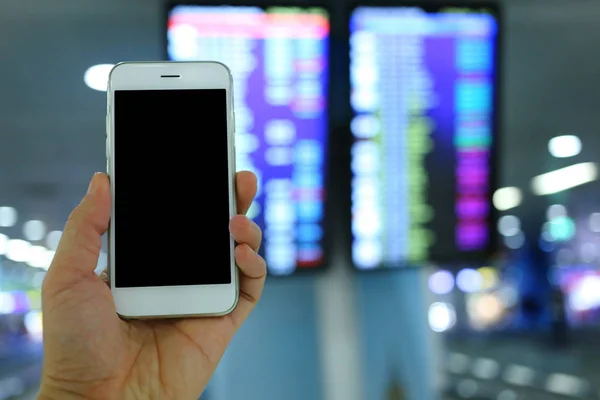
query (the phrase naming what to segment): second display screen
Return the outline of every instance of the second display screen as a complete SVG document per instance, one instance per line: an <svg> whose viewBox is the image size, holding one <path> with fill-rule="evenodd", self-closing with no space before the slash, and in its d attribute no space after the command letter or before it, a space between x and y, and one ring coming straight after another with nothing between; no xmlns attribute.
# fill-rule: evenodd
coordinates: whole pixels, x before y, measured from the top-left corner
<svg viewBox="0 0 600 400"><path fill-rule="evenodd" d="M496 49L498 28L496 15L488 10L455 10L440 8L425 9L413 7L359 7L354 10L350 23L351 69L351 102L354 115L351 127L354 141L352 149L352 221L353 239L352 256L355 266L360 269L396 267L430 261L456 261L487 252L495 243L491 232L495 229L491 204L493 189L493 149L495 138Z"/></svg>

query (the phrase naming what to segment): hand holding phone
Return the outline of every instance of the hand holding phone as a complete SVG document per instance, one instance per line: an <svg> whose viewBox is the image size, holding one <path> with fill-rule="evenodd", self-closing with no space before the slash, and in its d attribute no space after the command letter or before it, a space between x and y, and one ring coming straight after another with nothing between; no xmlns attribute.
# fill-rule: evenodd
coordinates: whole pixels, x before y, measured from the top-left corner
<svg viewBox="0 0 600 400"><path fill-rule="evenodd" d="M89 191L69 219L52 264L45 277L42 292L44 362L39 400L65 399L84 399L97 400L131 398L156 399L197 399L204 389L234 334L252 310L261 295L266 269L264 261L254 250L260 246L261 232L244 215L251 203L256 191L256 178L251 172L240 172L236 177L237 206L239 214L230 221L229 228L236 243L235 256L239 268L240 300L232 314L218 318L123 320L115 313L115 306L107 283L95 275L101 244L101 236L108 228L111 212L111 197L109 179L105 174L94 175ZM149 187L144 192L147 198L139 207L148 207L154 195L162 189L153 171L144 171L143 174L156 179L157 184ZM193 266L200 268L212 268L211 259L215 254L213 249L206 248ZM201 224L199 228L205 233L211 234L209 226ZM156 214L151 212L147 214L148 221L155 221ZM205 171L198 176L205 177L211 171ZM119 264L121 268L128 268L129 264Z"/></svg>

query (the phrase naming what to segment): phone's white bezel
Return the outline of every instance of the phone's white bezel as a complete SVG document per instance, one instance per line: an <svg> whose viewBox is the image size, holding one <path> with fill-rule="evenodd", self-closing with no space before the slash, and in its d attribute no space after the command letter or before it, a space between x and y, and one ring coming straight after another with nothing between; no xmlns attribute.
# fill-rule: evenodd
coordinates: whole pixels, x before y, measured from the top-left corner
<svg viewBox="0 0 600 400"><path fill-rule="evenodd" d="M114 90L226 89L227 94L229 182L230 218L237 213L235 194L235 157L232 77L229 69L223 64L216 62L133 62L117 64L110 72L107 93L107 169L111 182L111 192L114 200L115 194L115 182L118 178L118 170L115 166L114 149ZM236 307L239 295L237 270L234 252L235 244L233 238L230 239L230 264L232 280L230 284L129 288L115 288L115 253L114 232L117 225L113 208L109 233L109 269L110 285L118 314L125 318L158 318L196 316L219 316L228 314ZM165 75L178 75L178 78L161 78ZM168 140L168 132L165 132L164 140ZM153 251L151 245L147 251ZM118 268L128 268L122 265ZM190 264L190 268L197 267Z"/></svg>

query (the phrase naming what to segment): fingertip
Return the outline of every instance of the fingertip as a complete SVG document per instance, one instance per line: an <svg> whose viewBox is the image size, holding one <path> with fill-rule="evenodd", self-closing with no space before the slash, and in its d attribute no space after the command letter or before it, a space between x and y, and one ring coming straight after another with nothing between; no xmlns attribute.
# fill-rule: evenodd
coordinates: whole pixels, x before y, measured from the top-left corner
<svg viewBox="0 0 600 400"><path fill-rule="evenodd" d="M110 180L108 174L103 172L98 172L94 174L94 178L98 180L99 182L101 187L107 189L110 187Z"/></svg>
<svg viewBox="0 0 600 400"><path fill-rule="evenodd" d="M249 171L242 171L237 173L236 180L236 189L238 204L238 212L242 214L246 213L255 196L257 192L257 178L255 174Z"/></svg>
<svg viewBox="0 0 600 400"><path fill-rule="evenodd" d="M108 176L104 173L99 172L94 174L90 181L87 192L85 198L100 196L108 197L110 190L110 184Z"/></svg>
<svg viewBox="0 0 600 400"><path fill-rule="evenodd" d="M256 176L253 172L249 171L239 171L237 175L238 182L243 185L250 187L254 187L254 189L257 185L257 178Z"/></svg>
<svg viewBox="0 0 600 400"><path fill-rule="evenodd" d="M87 192L78 208L84 208L95 215L96 218L100 220L106 220L107 224L110 217L111 200L110 193L110 182L107 174L101 172L97 172L92 176Z"/></svg>

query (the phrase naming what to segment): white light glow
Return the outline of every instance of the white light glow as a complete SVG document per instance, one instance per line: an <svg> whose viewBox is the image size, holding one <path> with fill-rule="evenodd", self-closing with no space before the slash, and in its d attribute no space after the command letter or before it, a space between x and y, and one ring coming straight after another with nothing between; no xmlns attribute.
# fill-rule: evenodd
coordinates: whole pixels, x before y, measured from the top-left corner
<svg viewBox="0 0 600 400"><path fill-rule="evenodd" d="M29 311L25 316L24 320L24 324L28 334L35 338L40 338L43 332L42 317L41 312L37 311Z"/></svg>
<svg viewBox="0 0 600 400"><path fill-rule="evenodd" d="M591 161L586 163L580 163L539 175L533 178L531 185L533 193L537 195L548 195L564 191L596 180L598 173L596 164Z"/></svg>
<svg viewBox="0 0 600 400"><path fill-rule="evenodd" d="M513 385L518 386L530 386L534 380L536 376L536 372L531 368L526 366L515 364L510 364L505 368L502 379L507 382Z"/></svg>
<svg viewBox="0 0 600 400"><path fill-rule="evenodd" d="M3 314L10 314L14 313L17 307L15 298L14 297L11 293L5 292L0 292L0 315Z"/></svg>
<svg viewBox="0 0 600 400"><path fill-rule="evenodd" d="M518 217L511 215L507 215L502 217L498 220L498 230L501 235L506 237L510 236L514 236L518 234L521 230L521 223Z"/></svg>
<svg viewBox="0 0 600 400"><path fill-rule="evenodd" d="M91 67L85 72L84 77L84 81L87 86L94 90L101 91L106 91L108 84L108 79L110 72L115 65L109 64L99 64Z"/></svg>
<svg viewBox="0 0 600 400"><path fill-rule="evenodd" d="M575 376L562 373L553 373L546 379L546 390L550 392L560 394L565 396L581 398L581 395L585 393L589 388L589 384L581 378Z"/></svg>
<svg viewBox="0 0 600 400"><path fill-rule="evenodd" d="M46 253L45 258L46 256L46 261L43 268L47 271L50 267L52 262L55 255L55 251L49 250L47 250Z"/></svg>
<svg viewBox="0 0 600 400"><path fill-rule="evenodd" d="M455 325L456 321L456 315L454 307L451 304L442 302L436 302L431 305L429 309L428 316L429 324L432 330L436 332L442 332L446 331L450 329Z"/></svg>
<svg viewBox="0 0 600 400"><path fill-rule="evenodd" d="M593 309L600 306L600 276L594 275L587 275L574 285L572 289L572 294L567 301L570 309L576 312L581 312Z"/></svg>
<svg viewBox="0 0 600 400"><path fill-rule="evenodd" d="M24 262L27 260L31 246L29 242L23 240L17 239L12 239L8 241L5 254L7 258L13 261L18 262Z"/></svg>
<svg viewBox="0 0 600 400"><path fill-rule="evenodd" d="M573 135L565 135L561 136L558 136L551 139L548 144L548 149L550 153L553 157L560 158L565 158L572 157L577 155L581 152L582 146L581 140L577 136Z"/></svg>
<svg viewBox="0 0 600 400"><path fill-rule="evenodd" d="M493 198L493 203L496 209L501 211L505 211L516 207L520 205L522 201L522 193L520 189L516 187L505 187L499 189L494 193Z"/></svg>
<svg viewBox="0 0 600 400"><path fill-rule="evenodd" d="M198 31L193 25L178 23L174 27L170 28L168 33L171 44L169 50L174 59L181 60L193 60L197 58L198 54Z"/></svg>
<svg viewBox="0 0 600 400"><path fill-rule="evenodd" d="M358 268L366 270L376 268L382 260L382 252L381 245L377 241L365 239L366 240L357 240L353 246L353 258Z"/></svg>
<svg viewBox="0 0 600 400"><path fill-rule="evenodd" d="M522 232L518 232L516 235L510 236L505 236L504 239L504 243L507 248L514 250L521 248L524 245L525 241L525 236Z"/></svg>
<svg viewBox="0 0 600 400"><path fill-rule="evenodd" d="M12 207L2 206L4 207L0 207L0 227L10 227L15 225L17 221L17 210Z"/></svg>
<svg viewBox="0 0 600 400"><path fill-rule="evenodd" d="M50 256L49 250L42 246L31 246L28 251L28 255L26 261L29 266L36 268L41 268L47 270L49 267L53 256L54 255Z"/></svg>
<svg viewBox="0 0 600 400"><path fill-rule="evenodd" d="M58 245L62 236L62 231L51 231L53 232L49 232L46 239L46 243L47 247L51 250L56 250L58 247Z"/></svg>
<svg viewBox="0 0 600 400"><path fill-rule="evenodd" d="M589 227L592 232L599 233L600 231L600 213L592 213L589 218Z"/></svg>
<svg viewBox="0 0 600 400"><path fill-rule="evenodd" d="M432 274L429 278L429 287L432 292L439 295L449 294L454 288L454 277L449 271L441 270Z"/></svg>
<svg viewBox="0 0 600 400"><path fill-rule="evenodd" d="M37 220L31 220L26 222L23 226L23 233L26 240L33 241L38 241L44 238L46 231L46 226L43 221Z"/></svg>
<svg viewBox="0 0 600 400"><path fill-rule="evenodd" d="M567 216L567 210L565 206L563 205L558 204L554 204L549 207L546 214L549 221L551 221L557 218Z"/></svg>
<svg viewBox="0 0 600 400"><path fill-rule="evenodd" d="M4 255L6 252L9 239L9 237L3 234L0 234L0 255Z"/></svg>
<svg viewBox="0 0 600 400"><path fill-rule="evenodd" d="M95 270L96 275L100 275L105 269L107 267L107 263L108 259L107 258L107 254L104 252L100 252L97 264L97 266Z"/></svg>
<svg viewBox="0 0 600 400"><path fill-rule="evenodd" d="M483 278L479 272L473 269L467 268L460 271L457 275L456 280L456 284L458 288L462 291L466 293L472 293L481 290L483 283Z"/></svg>
<svg viewBox="0 0 600 400"><path fill-rule="evenodd" d="M490 380L495 378L499 375L501 368L500 364L496 361L492 359L488 358L477 358L473 364L471 371L472 374L479 379L486 380Z"/></svg>

